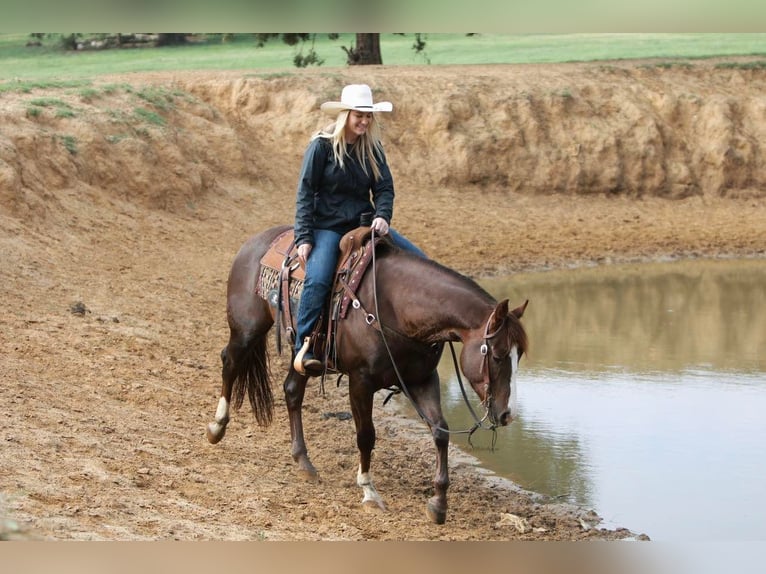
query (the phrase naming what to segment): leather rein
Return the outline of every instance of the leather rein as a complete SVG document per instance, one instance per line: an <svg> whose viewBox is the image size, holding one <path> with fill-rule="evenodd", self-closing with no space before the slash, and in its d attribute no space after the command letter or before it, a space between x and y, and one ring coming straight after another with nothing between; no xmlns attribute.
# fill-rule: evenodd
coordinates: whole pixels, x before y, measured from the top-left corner
<svg viewBox="0 0 766 574"><path fill-rule="evenodd" d="M497 426L493 423L485 424L489 417L489 409L492 398L489 392L490 377L489 372L489 341L499 333L500 329L489 334L489 326L494 316L494 311L489 317L485 326L483 342L479 350L483 356L481 370L484 376L483 384L487 386L487 399L481 403L485 406L484 416L479 418L470 403L461 375L455 350L452 341L448 341L453 359L453 363L463 399L475 422L471 428L462 430L451 430L437 425L426 416L412 397L397 366L385 335L384 331L388 330L403 338L410 339L411 338L388 327L385 328L380 320L380 314L378 305L376 271L376 258L374 247L372 253L372 263L373 295L375 312L379 326L379 331L401 389L420 417L430 428L435 429L451 434L468 434L468 443L472 446L471 438L474 432L480 429L492 431L491 450L495 448L497 437ZM376 321L375 317L367 312L366 322L371 325ZM385 400L384 405L395 394L400 391L395 388ZM373 228L371 241L375 241L376 232Z"/></svg>

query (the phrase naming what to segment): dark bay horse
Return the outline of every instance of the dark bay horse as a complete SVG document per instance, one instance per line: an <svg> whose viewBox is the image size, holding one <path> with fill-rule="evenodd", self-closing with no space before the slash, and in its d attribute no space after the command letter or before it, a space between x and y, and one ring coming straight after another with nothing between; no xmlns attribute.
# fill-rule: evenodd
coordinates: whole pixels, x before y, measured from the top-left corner
<svg viewBox="0 0 766 574"><path fill-rule="evenodd" d="M373 422L373 397L377 390L405 386L405 392L431 429L437 452L433 495L427 503L427 514L436 523L445 523L447 511L449 429L442 413L437 366L446 341L461 341L460 368L486 409L485 416L493 426L505 426L512 420L511 399L515 400L515 379L519 360L527 348L527 337L520 320L528 302L509 312L508 299L498 302L472 280L439 264L383 244L377 247L374 270L368 270L356 293L362 307L349 310L347 316L339 322L336 335L337 371L346 373L360 459L356 482L364 491L362 504L385 510L384 502L373 485L370 472L371 455L376 438ZM213 445L224 437L233 395L235 408L240 407L246 393L257 421L262 427L271 423L274 405L266 352L267 335L275 320L274 309L256 293L261 259L274 239L290 227L277 227L252 237L243 244L232 263L227 286L227 315L231 338L222 352L222 389L214 422L208 424L207 438ZM316 478L317 472L310 459L305 444L301 412L308 376L300 374L291 366L283 385L289 417L293 458L306 478Z"/></svg>

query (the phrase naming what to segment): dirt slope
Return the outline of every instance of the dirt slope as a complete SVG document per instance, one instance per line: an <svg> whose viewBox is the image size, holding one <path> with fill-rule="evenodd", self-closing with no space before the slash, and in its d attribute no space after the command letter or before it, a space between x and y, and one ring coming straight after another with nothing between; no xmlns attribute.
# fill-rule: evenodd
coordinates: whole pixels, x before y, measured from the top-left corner
<svg viewBox="0 0 766 574"><path fill-rule="evenodd" d="M472 276L573 265L695 256L766 256L766 175L762 142L766 140L766 71L757 67L718 68L708 61L659 65L655 62L523 66L332 69L270 73L240 72L135 75L100 79L92 85L0 93L0 302L4 311L0 317L0 504L15 523L0 520L0 535L66 539L464 540L622 538L629 530L583 528L598 521L593 513L542 503L503 485L455 453L451 467L450 512L446 526L432 526L423 514L433 472L433 447L425 429L377 402L378 441L372 471L391 511L384 514L364 514L354 476L357 462L352 422L325 415L348 410L345 386L311 384L306 401L307 441L322 482L302 484L293 473L284 403L280 403L273 427L261 430L245 410L236 415L223 442L213 447L204 440L204 427L214 414L219 386L219 352L227 337L224 294L229 264L240 244L251 233L292 219L295 180L308 135L326 121L316 109L323 100L336 99L344 83L366 81L379 98L394 101L395 112L385 119L385 139L397 186L395 226L444 263ZM284 375L285 360L271 353L277 389ZM524 516L533 530L517 531L507 514Z"/></svg>

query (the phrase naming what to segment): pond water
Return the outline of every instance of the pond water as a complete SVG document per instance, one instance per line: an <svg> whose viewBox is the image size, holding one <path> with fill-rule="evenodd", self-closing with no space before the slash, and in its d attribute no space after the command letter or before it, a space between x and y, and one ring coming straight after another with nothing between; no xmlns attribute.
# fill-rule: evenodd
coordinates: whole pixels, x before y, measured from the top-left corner
<svg viewBox="0 0 766 574"><path fill-rule="evenodd" d="M523 321L530 337L530 355L522 360L518 381L519 417L508 427L499 430L495 450L490 450L491 433L476 432L469 447L462 434L452 439L481 460L482 464L526 489L594 509L609 526L621 526L659 541L766 540L766 260L700 261L606 267L524 274L481 282L497 298L509 297L513 306L531 299ZM447 420L453 430L468 428L473 421L463 401L448 349L440 367Z"/></svg>

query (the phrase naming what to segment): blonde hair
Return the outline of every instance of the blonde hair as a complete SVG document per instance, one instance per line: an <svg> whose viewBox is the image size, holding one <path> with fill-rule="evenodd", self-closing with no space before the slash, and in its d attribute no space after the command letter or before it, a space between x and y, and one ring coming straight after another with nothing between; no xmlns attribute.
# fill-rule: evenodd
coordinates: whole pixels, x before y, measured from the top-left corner
<svg viewBox="0 0 766 574"><path fill-rule="evenodd" d="M381 131L380 126L373 112L367 131L355 141L350 150L356 157L367 175L367 158L372 168L373 176L376 181L381 177L378 159L382 157L383 150L380 137ZM338 115L336 121L314 135L312 139L322 137L330 140L332 144L333 154L336 163L343 169L344 165L344 157L348 154L345 133L345 127L351 110L341 110Z"/></svg>

